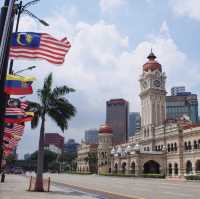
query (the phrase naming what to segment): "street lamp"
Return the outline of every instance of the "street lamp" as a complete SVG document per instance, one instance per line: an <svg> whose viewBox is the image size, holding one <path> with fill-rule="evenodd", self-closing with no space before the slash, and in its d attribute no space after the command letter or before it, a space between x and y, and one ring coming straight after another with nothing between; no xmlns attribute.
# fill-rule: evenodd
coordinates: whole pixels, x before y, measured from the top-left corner
<svg viewBox="0 0 200 199"><path fill-rule="evenodd" d="M36 66L31 66L26 68L25 68L21 70L14 72L14 74L18 74L25 71L30 70L32 70L36 68Z"/></svg>
<svg viewBox="0 0 200 199"><path fill-rule="evenodd" d="M28 15L32 18L36 19L38 21L43 25L45 26L49 26L49 24L45 21L42 19L41 19L28 10L26 9L30 6L35 4L39 2L41 0L33 0L29 2L24 5L22 5L22 1L21 0L19 4L16 4L16 8L17 12L16 11L17 16L17 20L16 25L15 32L18 32L19 22L21 14L23 14L23 13ZM12 58L10 62L9 74L12 74L13 72L13 62L14 62Z"/></svg>

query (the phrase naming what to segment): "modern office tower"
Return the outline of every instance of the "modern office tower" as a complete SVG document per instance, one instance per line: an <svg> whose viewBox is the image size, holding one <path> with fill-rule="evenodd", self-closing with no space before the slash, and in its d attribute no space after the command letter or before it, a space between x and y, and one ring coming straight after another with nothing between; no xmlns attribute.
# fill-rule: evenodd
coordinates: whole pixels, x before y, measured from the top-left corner
<svg viewBox="0 0 200 199"><path fill-rule="evenodd" d="M69 139L64 145L64 152L72 154L76 154L79 146L79 143L76 143L74 139Z"/></svg>
<svg viewBox="0 0 200 199"><path fill-rule="evenodd" d="M128 131L128 137L134 136L136 131L138 131L140 129L141 125L141 120L140 113L138 112L131 112L130 114L129 112L129 116Z"/></svg>
<svg viewBox="0 0 200 199"><path fill-rule="evenodd" d="M63 152L64 146L64 137L57 133L45 133L44 142L45 148L54 149L54 148L56 149L60 149L61 152Z"/></svg>
<svg viewBox="0 0 200 199"><path fill-rule="evenodd" d="M192 94L191 92L187 92L183 91L185 92L180 92L173 96L167 96L166 99L166 103L167 119L178 119L182 116L185 115L189 116L190 120L194 123L197 123L198 121L198 99L196 94Z"/></svg>
<svg viewBox="0 0 200 199"><path fill-rule="evenodd" d="M171 94L172 96L176 96L178 93L182 93L185 92L185 86L180 86L176 87L172 87L171 90Z"/></svg>
<svg viewBox="0 0 200 199"><path fill-rule="evenodd" d="M113 133L113 143L114 145L127 142L128 138L128 121L129 105L128 101L127 101L123 99L112 99L108 101L107 100L106 111L106 123L111 126Z"/></svg>
<svg viewBox="0 0 200 199"><path fill-rule="evenodd" d="M98 130L96 129L88 129L90 130L86 130L85 133L85 143L88 144L98 144Z"/></svg>

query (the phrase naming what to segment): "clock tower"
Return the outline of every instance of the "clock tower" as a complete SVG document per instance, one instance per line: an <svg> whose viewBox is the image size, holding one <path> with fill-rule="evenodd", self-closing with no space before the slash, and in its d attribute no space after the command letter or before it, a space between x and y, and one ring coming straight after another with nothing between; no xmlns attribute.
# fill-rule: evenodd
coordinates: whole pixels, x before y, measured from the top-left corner
<svg viewBox="0 0 200 199"><path fill-rule="evenodd" d="M165 104L165 100L166 92L165 87L166 77L164 72L162 72L162 66L156 61L156 57L152 51L151 52L147 58L148 58L148 62L143 65L143 72L139 79L141 92L140 91L141 105L141 123L143 138L153 138L154 136L154 128L163 124L165 120L166 115Z"/></svg>

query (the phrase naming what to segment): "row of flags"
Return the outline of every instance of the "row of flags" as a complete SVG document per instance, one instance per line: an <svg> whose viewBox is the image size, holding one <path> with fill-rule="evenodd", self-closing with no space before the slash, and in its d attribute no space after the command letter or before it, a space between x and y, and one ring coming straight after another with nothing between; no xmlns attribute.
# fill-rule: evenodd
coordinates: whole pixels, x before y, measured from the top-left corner
<svg viewBox="0 0 200 199"><path fill-rule="evenodd" d="M6 124L6 125L4 129L4 139L3 137L4 143L4 155L6 156L10 155L17 145L21 139L23 135L25 126L25 122L31 121L33 118L34 114L33 112L29 112L29 107L28 102L17 100L19 99L10 99L10 102L6 108L5 120Z"/></svg>
<svg viewBox="0 0 200 199"><path fill-rule="evenodd" d="M12 34L9 58L16 59L43 60L45 60L52 64L56 65L60 65L64 63L65 57L71 47L71 45L67 38L63 38L62 40L58 40L49 34L45 33L25 32L18 32ZM18 100L19 103L10 103L8 105L6 108L5 119L6 125L4 129L4 156L10 155L16 147L21 139L24 133L25 123L30 121L33 119L34 113L29 110L29 106L27 102L22 101ZM33 93L32 84L36 79L33 77L25 77L14 74L8 74L6 78L4 92L10 95L28 95ZM17 100L13 99L14 102Z"/></svg>

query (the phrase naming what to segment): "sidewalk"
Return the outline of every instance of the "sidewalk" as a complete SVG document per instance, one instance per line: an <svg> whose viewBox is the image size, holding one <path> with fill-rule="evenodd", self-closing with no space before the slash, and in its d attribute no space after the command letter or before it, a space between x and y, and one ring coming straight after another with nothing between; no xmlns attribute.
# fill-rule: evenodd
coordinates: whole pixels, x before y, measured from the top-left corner
<svg viewBox="0 0 200 199"><path fill-rule="evenodd" d="M94 197L91 197L75 191L71 189L66 189L58 188L54 186L51 187L51 192L46 193L30 192L26 191L26 190L28 187L29 179L22 176L16 175L6 175L6 178L5 183L0 183L0 199L56 199L94 199Z"/></svg>

